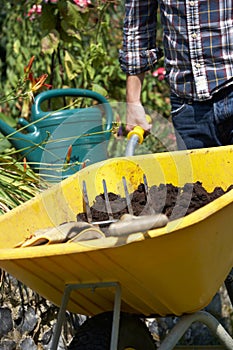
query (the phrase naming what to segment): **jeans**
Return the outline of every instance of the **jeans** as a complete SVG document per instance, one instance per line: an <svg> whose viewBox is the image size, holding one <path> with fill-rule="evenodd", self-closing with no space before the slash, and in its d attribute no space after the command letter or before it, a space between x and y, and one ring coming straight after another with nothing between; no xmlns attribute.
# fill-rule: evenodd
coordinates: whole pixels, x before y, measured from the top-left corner
<svg viewBox="0 0 233 350"><path fill-rule="evenodd" d="M176 136L178 149L190 149L220 146L229 145L233 145L233 85L230 86L215 94L213 98L210 100L202 102L191 101L186 99L181 99L171 93L172 120ZM225 281L225 285L233 307L233 267Z"/></svg>
<svg viewBox="0 0 233 350"><path fill-rule="evenodd" d="M180 98L173 94L171 94L171 102L172 110L171 114L176 136L178 149L190 149L220 146L229 145L233 144L233 85L230 86L215 94L211 100L204 101L202 102L185 99Z"/></svg>

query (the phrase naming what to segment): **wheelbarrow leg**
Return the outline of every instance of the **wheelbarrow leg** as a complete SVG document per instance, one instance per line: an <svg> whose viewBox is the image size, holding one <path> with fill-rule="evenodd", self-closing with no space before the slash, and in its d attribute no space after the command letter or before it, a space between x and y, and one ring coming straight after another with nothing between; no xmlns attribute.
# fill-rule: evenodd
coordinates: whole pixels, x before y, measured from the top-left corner
<svg viewBox="0 0 233 350"><path fill-rule="evenodd" d="M67 285L64 290L62 301L58 315L57 323L56 323L51 346L51 350L57 350L61 333L63 323L64 323L67 306L69 300L70 294L72 290L73 285Z"/></svg>
<svg viewBox="0 0 233 350"><path fill-rule="evenodd" d="M113 317L112 326L111 339L111 343L110 350L117 350L118 342L119 329L120 317L121 299L121 288L119 284L117 284L116 287L115 299L114 304Z"/></svg>
<svg viewBox="0 0 233 350"><path fill-rule="evenodd" d="M118 282L99 282L101 283L79 284L70 284L66 285L64 291L60 308L57 321L54 332L51 346L51 350L57 350L62 328L65 318L65 314L70 295L73 290L82 289L91 289L95 290L97 288L104 288L115 287L116 291L115 290L115 295L112 326L111 341L111 345L110 350L117 350L118 339L119 329L120 314L121 298L121 288Z"/></svg>
<svg viewBox="0 0 233 350"><path fill-rule="evenodd" d="M209 313L205 311L200 311L193 314L183 316L177 324L173 328L163 341L158 350L172 350L183 335L193 322L200 322L205 324L213 333L226 348L226 349L231 350L233 349L233 340L231 336L227 333L223 326L219 323L217 319Z"/></svg>
<svg viewBox="0 0 233 350"><path fill-rule="evenodd" d="M225 286L228 293L229 298L231 302L232 308L233 306L233 267L232 269L228 275L225 281Z"/></svg>

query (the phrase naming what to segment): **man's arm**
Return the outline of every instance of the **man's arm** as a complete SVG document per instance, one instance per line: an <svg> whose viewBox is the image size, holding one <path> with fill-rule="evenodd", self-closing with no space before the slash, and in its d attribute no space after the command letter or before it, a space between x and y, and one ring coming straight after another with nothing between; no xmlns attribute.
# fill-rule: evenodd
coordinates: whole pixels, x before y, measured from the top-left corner
<svg viewBox="0 0 233 350"><path fill-rule="evenodd" d="M126 86L126 91L127 113L127 122L126 129L129 131L133 129L135 125L139 125L145 130L149 131L151 127L151 125L147 123L146 119L145 118L145 112L143 107L141 103L141 93L144 76L144 73L141 73L137 75L127 75Z"/></svg>
<svg viewBox="0 0 233 350"><path fill-rule="evenodd" d="M146 71L153 69L157 61L161 56L161 50L156 47L156 23L158 3L157 0L125 0L125 16L123 30L123 46L119 57L122 70L127 74L126 92L127 112L127 124L126 128L128 131L132 130L135 125L140 125L144 130L148 130L152 127L145 121L145 112L141 102L141 92L144 75Z"/></svg>

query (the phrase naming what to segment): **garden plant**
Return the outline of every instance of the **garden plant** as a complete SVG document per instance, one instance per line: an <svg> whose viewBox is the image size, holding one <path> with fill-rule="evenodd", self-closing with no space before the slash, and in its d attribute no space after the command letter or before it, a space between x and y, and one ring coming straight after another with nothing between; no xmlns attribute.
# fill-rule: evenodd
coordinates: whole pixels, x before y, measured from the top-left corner
<svg viewBox="0 0 233 350"><path fill-rule="evenodd" d="M123 3L119 0L71 0L7 1L3 0L0 13L0 25L1 29L0 40L0 72L1 78L0 89L0 117L12 126L16 126L19 116L30 120L31 105L34 101L29 94L24 94L25 83L23 79L25 67L34 56L33 69L34 77L46 78L46 84L53 88L74 88L89 89L105 96L113 103L124 102L125 98L125 77L120 68L118 60L118 51L121 45L123 14ZM142 98L146 107L167 117L169 116L168 95L168 90L164 77L163 62L160 62L161 68L147 75ZM0 142L1 164L2 174L9 165L14 166L14 174L20 181L24 181L24 187L32 188L31 195L35 194L37 181L37 177L28 166L27 175L31 178L25 177L25 165L23 159L20 159L20 153L15 151L5 137L2 137ZM115 138L110 142L109 156L117 155L124 145L124 133L123 138L119 137L117 144ZM0 200L2 213L6 207L12 208L22 202L8 199L2 200L5 195L3 190ZM153 139L148 138L146 147L153 151L162 150L161 145ZM45 88L42 83L33 93L38 94ZM122 116L116 116L116 123L117 128L122 122ZM27 200L30 196L21 191L23 200ZM157 41L161 41L161 32ZM6 182L4 177L1 181ZM21 169L24 175L22 178Z"/></svg>

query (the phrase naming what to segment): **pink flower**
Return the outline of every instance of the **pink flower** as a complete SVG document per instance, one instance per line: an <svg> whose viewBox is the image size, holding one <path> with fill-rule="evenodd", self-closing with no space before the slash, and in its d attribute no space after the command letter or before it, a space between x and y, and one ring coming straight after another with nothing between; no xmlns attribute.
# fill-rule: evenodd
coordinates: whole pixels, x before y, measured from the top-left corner
<svg viewBox="0 0 233 350"><path fill-rule="evenodd" d="M174 134L170 133L167 137L168 137L168 139L172 141L176 141L176 138Z"/></svg>
<svg viewBox="0 0 233 350"><path fill-rule="evenodd" d="M42 5L40 5L34 4L30 10L28 11L27 15L31 21L35 19L35 15L40 15L42 12Z"/></svg>
<svg viewBox="0 0 233 350"><path fill-rule="evenodd" d="M89 6L90 4L91 6L91 0L73 0L74 3L78 6L82 8L85 8Z"/></svg>
<svg viewBox="0 0 233 350"><path fill-rule="evenodd" d="M164 81L166 72L164 67L160 67L152 73L153 76L158 78L158 80L162 81L163 79Z"/></svg>

